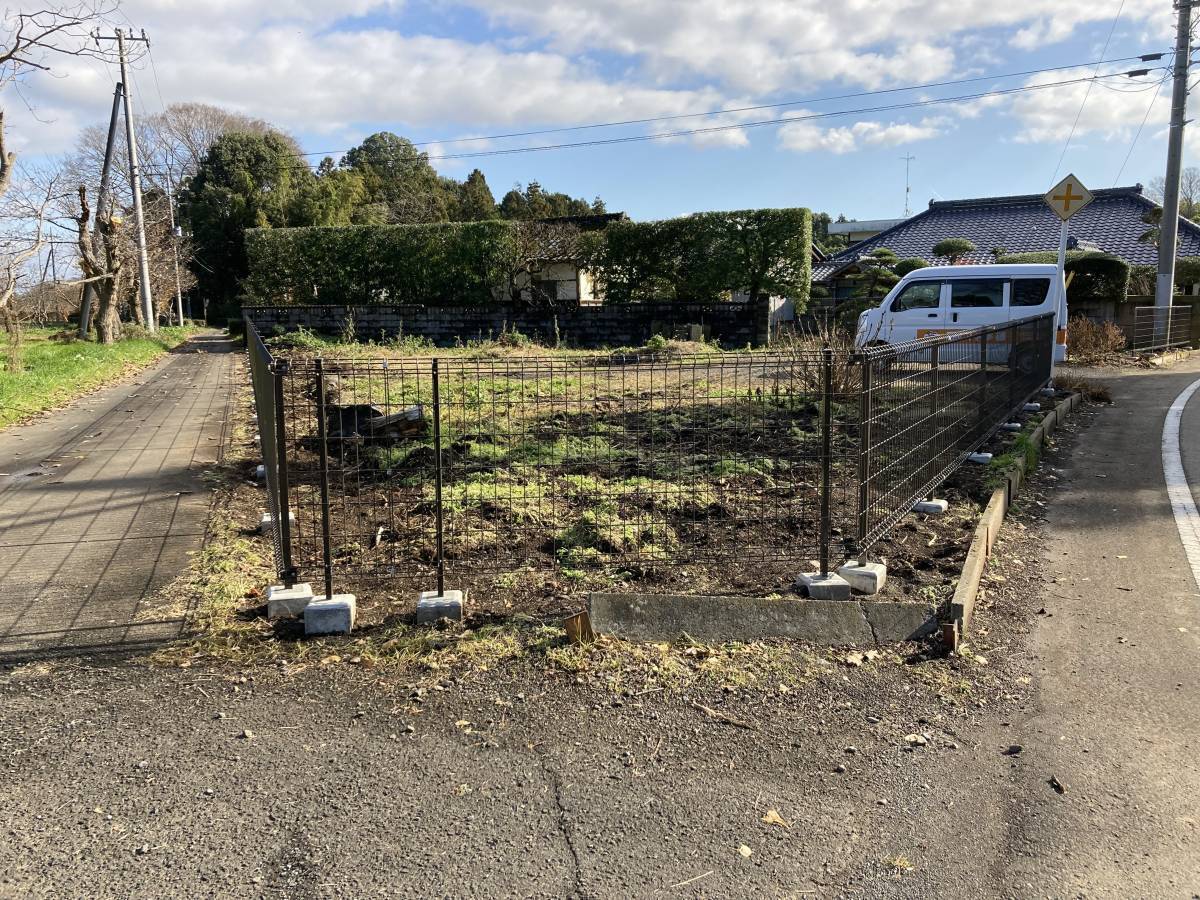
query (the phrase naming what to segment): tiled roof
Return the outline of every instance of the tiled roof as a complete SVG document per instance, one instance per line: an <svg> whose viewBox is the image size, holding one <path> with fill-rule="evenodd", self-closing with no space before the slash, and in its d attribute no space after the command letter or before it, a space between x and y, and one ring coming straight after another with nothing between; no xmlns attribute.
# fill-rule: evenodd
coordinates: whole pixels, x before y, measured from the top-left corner
<svg viewBox="0 0 1200 900"><path fill-rule="evenodd" d="M993 263L992 248L1001 247L1008 253L1057 250L1061 222L1038 194L950 201L931 201L928 209L877 235L849 247L813 269L813 281L823 281L878 247L887 247L901 257L919 257L933 264L948 262L931 254L933 245L947 237L962 237L971 240L978 248L961 261L968 263ZM1141 219L1157 205L1142 195L1141 185L1130 187L1094 190L1095 200L1070 219L1070 233L1082 244L1090 244L1135 264L1156 264L1157 256L1155 245L1137 240L1149 228ZM1200 256L1200 227L1181 217L1179 232L1180 256Z"/></svg>

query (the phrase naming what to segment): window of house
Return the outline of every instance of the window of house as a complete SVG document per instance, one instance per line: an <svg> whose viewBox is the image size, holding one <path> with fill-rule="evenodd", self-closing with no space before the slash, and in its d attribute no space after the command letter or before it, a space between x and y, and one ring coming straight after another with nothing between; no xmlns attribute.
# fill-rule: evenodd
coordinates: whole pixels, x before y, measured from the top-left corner
<svg viewBox="0 0 1200 900"><path fill-rule="evenodd" d="M999 279L964 280L951 282L951 308L998 308L1003 307L1003 295L1004 281Z"/></svg>
<svg viewBox="0 0 1200 900"><path fill-rule="evenodd" d="M1027 307L1038 306L1044 302L1048 294L1050 283L1049 279L1037 278L1039 279L1017 279L1012 282L1011 293L1011 307Z"/></svg>
<svg viewBox="0 0 1200 900"><path fill-rule="evenodd" d="M940 304L941 282L931 281L917 281L909 284L891 303L891 312L898 312L914 309L936 309Z"/></svg>

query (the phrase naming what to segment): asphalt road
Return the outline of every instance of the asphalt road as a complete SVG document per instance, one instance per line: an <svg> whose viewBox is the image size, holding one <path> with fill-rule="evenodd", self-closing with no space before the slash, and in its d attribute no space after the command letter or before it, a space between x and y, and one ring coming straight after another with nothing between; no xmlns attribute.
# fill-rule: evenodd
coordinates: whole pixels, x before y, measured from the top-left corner
<svg viewBox="0 0 1200 900"><path fill-rule="evenodd" d="M1174 396L1200 373L1192 362L1171 372L1122 376L1112 381L1118 405L1084 413L1064 432L1006 527L979 617L971 661L896 657L858 668L820 663L801 689L628 693L517 665L459 682L449 678L425 696L342 665L299 673L207 671L60 659L0 671L0 896L491 897L1191 897L1200 895L1197 843L1197 595L1167 502L1158 455L1162 417ZM1184 417L1185 461L1200 488L1200 399ZM913 750L903 738L912 731L930 735L927 746ZM774 809L784 824L762 821Z"/></svg>

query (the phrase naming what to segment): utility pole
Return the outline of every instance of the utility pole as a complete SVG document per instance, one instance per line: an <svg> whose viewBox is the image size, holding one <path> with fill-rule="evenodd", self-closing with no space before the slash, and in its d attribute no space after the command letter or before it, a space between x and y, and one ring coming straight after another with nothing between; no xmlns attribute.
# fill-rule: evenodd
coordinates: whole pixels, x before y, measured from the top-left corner
<svg viewBox="0 0 1200 900"><path fill-rule="evenodd" d="M183 307L180 276L179 271L179 262L178 243L180 234L176 226L173 208L174 202L173 187L169 171L165 175L167 186L167 198L169 216L170 236L173 253L174 273L176 290L175 306L178 325L183 326L184 322Z"/></svg>
<svg viewBox="0 0 1200 900"><path fill-rule="evenodd" d="M1162 217L1160 227L1155 306L1163 309L1171 307L1174 290L1174 278L1177 244L1180 182L1190 55L1190 23L1193 0L1177 0L1178 17L1177 24L1177 36L1173 69L1173 87Z"/></svg>
<svg viewBox="0 0 1200 900"><path fill-rule="evenodd" d="M102 215L109 185L111 166L119 117L121 109L123 90L123 83L119 82L115 85L113 103L97 200L95 216L98 223ZM84 285L84 293L81 308L79 335L80 339L86 339L89 332L91 315L95 297L95 287L89 282ZM100 231L97 227L93 229L92 242L94 251L99 255L101 248L101 238Z"/></svg>
<svg viewBox="0 0 1200 900"><path fill-rule="evenodd" d="M143 30L141 37L135 37L131 32L127 37L120 29L116 29L114 38L105 37L98 34L94 36L97 43L102 40L113 40L117 42L122 83L126 86L124 103L126 132L139 261L139 291L144 324L150 332L156 331L156 320L150 284L143 209L142 204L140 170L138 162L133 113L128 81L125 41L150 44Z"/></svg>
<svg viewBox="0 0 1200 900"><path fill-rule="evenodd" d="M906 162L905 179L905 194L904 217L907 219L910 215L910 164L916 157L912 155L905 155L907 156L900 158Z"/></svg>

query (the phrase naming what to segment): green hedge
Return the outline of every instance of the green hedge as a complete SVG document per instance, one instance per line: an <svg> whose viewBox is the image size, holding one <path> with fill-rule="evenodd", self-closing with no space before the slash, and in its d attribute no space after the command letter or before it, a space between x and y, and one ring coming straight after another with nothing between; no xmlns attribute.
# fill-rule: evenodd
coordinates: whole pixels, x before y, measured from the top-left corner
<svg viewBox="0 0 1200 900"><path fill-rule="evenodd" d="M1124 260L1110 254L1087 251L1068 251L1064 271L1075 274L1068 290L1068 298L1110 299L1121 302L1129 292L1131 265ZM1001 263L1026 263L1055 264L1057 260L1057 251L1038 251L1003 255L997 261Z"/></svg>
<svg viewBox="0 0 1200 900"><path fill-rule="evenodd" d="M812 231L811 213L802 207L700 213L680 218L646 222L620 222L610 225L591 247L590 266L607 302L634 302L658 299L670 299L688 302L715 302L732 290L792 297L798 313L807 307L810 294Z"/></svg>
<svg viewBox="0 0 1200 900"><path fill-rule="evenodd" d="M1131 267L1131 277L1130 294L1137 296L1153 295L1156 291L1157 273L1157 265L1136 265ZM1187 286L1200 282L1200 257L1192 256L1177 257L1174 280L1176 287Z"/></svg>
<svg viewBox="0 0 1200 900"><path fill-rule="evenodd" d="M250 229L245 234L250 273L244 284L246 302L279 304L340 303L363 304L482 305L494 302L498 293L544 246L572 243L582 266L591 272L608 303L670 299L714 303L733 290L790 296L800 312L808 305L811 270L812 222L808 209L764 209L705 213L656 222L615 222L602 231L580 233L573 228L504 221L415 225Z"/></svg>
<svg viewBox="0 0 1200 900"><path fill-rule="evenodd" d="M442 305L481 305L493 301L493 289L506 283L519 250L515 222L485 222L408 225L252 229L245 232L250 274L243 286L249 301L281 304L338 303L362 304L383 303Z"/></svg>

